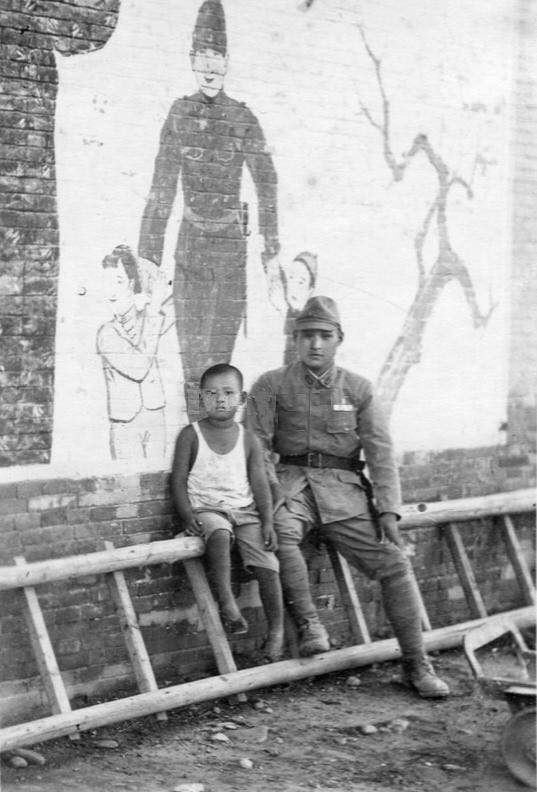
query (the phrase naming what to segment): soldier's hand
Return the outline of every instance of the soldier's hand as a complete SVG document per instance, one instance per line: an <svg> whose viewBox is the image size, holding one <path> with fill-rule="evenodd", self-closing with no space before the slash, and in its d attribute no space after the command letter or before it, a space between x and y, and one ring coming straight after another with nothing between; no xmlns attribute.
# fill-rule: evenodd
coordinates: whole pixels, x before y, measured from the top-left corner
<svg viewBox="0 0 537 792"><path fill-rule="evenodd" d="M383 533L388 541L394 544L403 550L404 548L404 543L398 528L397 525L397 517L394 513L388 512L384 512L379 515L379 523Z"/></svg>
<svg viewBox="0 0 537 792"><path fill-rule="evenodd" d="M275 514L280 507L285 506L289 510L291 510L292 498L286 494L280 486L276 484L271 484L271 490L273 502L273 513Z"/></svg>

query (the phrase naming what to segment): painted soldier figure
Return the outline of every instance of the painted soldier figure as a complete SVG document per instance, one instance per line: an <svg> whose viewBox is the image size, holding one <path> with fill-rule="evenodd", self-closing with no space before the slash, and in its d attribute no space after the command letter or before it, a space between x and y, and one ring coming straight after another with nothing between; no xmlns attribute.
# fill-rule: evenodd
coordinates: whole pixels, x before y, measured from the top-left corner
<svg viewBox="0 0 537 792"><path fill-rule="evenodd" d="M186 384L198 381L200 373L215 362L229 361L246 305L246 233L240 198L243 164L250 170L257 194L259 231L264 240L263 265L271 284L279 280L277 210L276 204L277 176L259 122L246 105L227 96L223 89L228 60L224 10L219 0L206 0L200 7L193 35L191 62L199 89L194 95L176 99L162 128L151 189L142 220L139 242L139 255L161 265L166 228L176 193L180 173L184 200L183 215L176 246L173 292L179 345L182 355Z"/></svg>
<svg viewBox="0 0 537 792"><path fill-rule="evenodd" d="M401 648L405 680L423 697L443 697L449 694L448 686L437 677L424 651L418 597L397 525L401 495L390 435L369 380L335 365L335 355L343 337L337 305L328 297L311 297L295 321L295 338L298 360L290 365L262 374L250 391L247 419L264 444L275 505L274 525L277 534L282 586L287 605L299 631L299 651L305 656L329 650L328 635L319 618L311 596L307 567L299 545L313 528L355 567L380 583L385 610ZM363 450L370 475L375 509L368 494L368 483L361 473L360 451ZM274 467L274 454L278 454L278 464Z"/></svg>

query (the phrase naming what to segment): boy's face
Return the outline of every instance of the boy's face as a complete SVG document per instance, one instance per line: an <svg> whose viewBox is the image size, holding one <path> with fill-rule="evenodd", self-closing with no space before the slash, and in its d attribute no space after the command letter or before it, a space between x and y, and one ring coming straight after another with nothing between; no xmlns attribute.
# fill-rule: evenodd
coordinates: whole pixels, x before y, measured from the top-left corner
<svg viewBox="0 0 537 792"><path fill-rule="evenodd" d="M204 383L200 396L202 405L208 417L217 420L227 420L233 417L242 403L244 399L243 391L241 391L237 377L233 372L208 377Z"/></svg>

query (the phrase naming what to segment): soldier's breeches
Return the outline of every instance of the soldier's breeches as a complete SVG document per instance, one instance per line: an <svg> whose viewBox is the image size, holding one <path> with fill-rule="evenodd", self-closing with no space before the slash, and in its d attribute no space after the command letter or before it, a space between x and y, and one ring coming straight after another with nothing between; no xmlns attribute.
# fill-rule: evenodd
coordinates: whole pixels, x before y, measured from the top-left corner
<svg viewBox="0 0 537 792"><path fill-rule="evenodd" d="M421 625L420 607L414 579L407 573L385 577L381 581L381 585L384 608L400 646L404 660L416 659L424 654L424 649Z"/></svg>

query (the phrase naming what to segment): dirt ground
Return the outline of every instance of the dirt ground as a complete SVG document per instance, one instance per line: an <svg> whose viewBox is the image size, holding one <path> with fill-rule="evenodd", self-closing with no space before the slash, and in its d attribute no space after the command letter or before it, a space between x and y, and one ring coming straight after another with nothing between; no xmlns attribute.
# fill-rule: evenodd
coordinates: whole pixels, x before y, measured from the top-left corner
<svg viewBox="0 0 537 792"><path fill-rule="evenodd" d="M170 712L168 722L158 722L153 716L85 733L77 744L63 738L33 747L46 757L46 765L18 769L2 766L2 792L95 792L99 791L168 792L187 784L204 784L204 792L272 792L393 792L402 790L436 792L522 792L525 788L509 774L499 749L499 738L510 713L506 701L486 696L471 677L466 660L458 650L434 658L436 666L452 687L452 696L446 701L429 702L419 699L396 681L399 666L390 663L314 678L249 694L247 703L238 703L236 699L215 701ZM486 659L504 671L506 659L500 650ZM364 724L375 725L378 731L365 735L360 729ZM108 747L98 745L99 740L112 740ZM240 766L243 759L250 759L251 767Z"/></svg>

